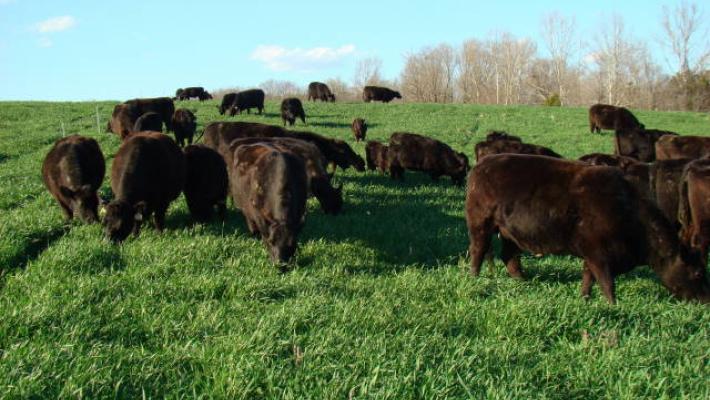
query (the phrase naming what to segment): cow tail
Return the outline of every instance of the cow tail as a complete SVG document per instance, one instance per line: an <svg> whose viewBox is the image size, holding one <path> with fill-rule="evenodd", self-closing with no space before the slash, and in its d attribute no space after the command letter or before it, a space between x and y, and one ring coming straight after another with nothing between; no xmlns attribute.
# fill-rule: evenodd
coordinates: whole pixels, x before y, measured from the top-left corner
<svg viewBox="0 0 710 400"><path fill-rule="evenodd" d="M205 132L206 128L204 129L203 129L199 136L194 140L194 143L197 143L203 136Z"/></svg>
<svg viewBox="0 0 710 400"><path fill-rule="evenodd" d="M679 189L679 200L677 218L681 225L681 230L680 235L683 240L687 240L690 244L692 219L688 194L688 180L686 175L685 179L682 179Z"/></svg>

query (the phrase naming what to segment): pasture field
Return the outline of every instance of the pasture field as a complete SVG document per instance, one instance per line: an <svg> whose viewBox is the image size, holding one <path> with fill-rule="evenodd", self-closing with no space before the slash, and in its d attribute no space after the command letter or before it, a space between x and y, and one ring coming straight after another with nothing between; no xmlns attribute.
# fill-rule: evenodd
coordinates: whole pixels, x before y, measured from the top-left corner
<svg viewBox="0 0 710 400"><path fill-rule="evenodd" d="M468 275L467 237L464 219L464 188L454 187L446 177L435 183L426 176L408 172L403 184L374 172L338 171L334 184L344 184L345 203L343 215L327 217L311 199L294 271L281 273L269 263L263 243L248 235L241 215L231 207L226 220L198 226L191 223L183 196L171 206L163 235L148 227L119 247L105 242L100 225L64 224L60 210L41 183L41 162L53 142L65 134L79 133L98 139L109 165L119 145L118 137L102 132L115 102L81 103L0 102L0 398L328 398L428 399L435 398L669 398L710 399L710 307L673 300L646 266L617 279L618 306L610 306L595 286L591 302L580 299L581 260L569 257L524 257L527 281L511 280L499 260L475 279ZM473 146L490 129L505 129L530 142L549 146L567 157L613 150L611 134L590 135L585 109L421 104L305 103L310 131L345 139L364 157L364 144L353 142L349 126L353 117L366 117L370 126L368 138L385 141L392 132L406 130L433 136L473 157ZM640 112L636 115L648 127L694 134L710 134L708 114ZM281 124L276 101L267 103L267 115L218 116L215 101L176 103L197 111L200 132L208 121L232 119ZM101 118L101 133L96 130L96 106ZM101 191L109 193L108 176Z"/></svg>

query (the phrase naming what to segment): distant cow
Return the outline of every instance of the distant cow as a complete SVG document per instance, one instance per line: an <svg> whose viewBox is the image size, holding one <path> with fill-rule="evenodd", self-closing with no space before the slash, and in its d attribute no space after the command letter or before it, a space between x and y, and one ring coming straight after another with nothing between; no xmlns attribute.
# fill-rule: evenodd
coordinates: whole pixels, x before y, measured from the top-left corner
<svg viewBox="0 0 710 400"><path fill-rule="evenodd" d="M186 176L184 190L186 202L193 218L197 221L203 222L210 220L215 207L220 218L224 219L226 212L226 199L228 191L228 180L226 164L221 155L209 147L202 145L188 145L184 150L186 169Z"/></svg>
<svg viewBox="0 0 710 400"><path fill-rule="evenodd" d="M232 93L228 93L223 96L220 106L218 106L219 111L220 115L224 115L226 111L227 111L231 108L234 103L236 99L237 93L233 92Z"/></svg>
<svg viewBox="0 0 710 400"><path fill-rule="evenodd" d="M645 128L631 112L627 108L603 104L595 104L589 108L589 117L590 131L599 133L601 129L620 130L627 130L637 128Z"/></svg>
<svg viewBox="0 0 710 400"><path fill-rule="evenodd" d="M183 154L178 146L169 136L156 132L142 132L133 135L121 144L113 162L111 177L111 185L115 198L106 207L106 214L103 221L106 236L114 243L122 242L132 233L138 235L143 221L154 215L154 225L158 231L163 231L165 216L169 204L179 196L184 186L186 166Z"/></svg>
<svg viewBox="0 0 710 400"><path fill-rule="evenodd" d="M116 134L122 139L126 138L133 131L136 120L140 117L138 108L133 104L122 104L115 105L110 119L107 126L107 131L111 131Z"/></svg>
<svg viewBox="0 0 710 400"><path fill-rule="evenodd" d="M245 110L246 110L249 115L251 108L257 108L259 114L263 114L265 94L263 90L259 89L251 89L249 90L241 91L236 94L234 101L229 109L230 111L230 117L240 113Z"/></svg>
<svg viewBox="0 0 710 400"><path fill-rule="evenodd" d="M221 143L228 143L235 139L251 137L291 137L307 141L316 145L329 163L334 164L344 169L352 166L359 171L365 171L365 162L360 156L356 154L348 144L341 140L329 138L311 132L295 131L288 131L278 126L247 122L215 122L208 124L204 131L204 143L214 149L218 149Z"/></svg>
<svg viewBox="0 0 710 400"><path fill-rule="evenodd" d="M294 125L296 118L300 118L304 125L305 123L305 112L302 105L301 101L297 98L286 98L282 100L280 108L282 120L285 127L287 121L290 126Z"/></svg>
<svg viewBox="0 0 710 400"><path fill-rule="evenodd" d="M470 241L471 273L478 276L484 256L490 249L492 236L499 232L502 242L501 257L512 277L522 277L520 258L521 250L537 254L573 255L584 259L581 294L586 298L590 295L592 283L596 280L610 303L615 303L614 278L640 265L650 265L665 287L677 298L710 302L710 285L700 256L680 244L674 230L653 204L642 199L631 187L617 168L588 165L584 163L530 155L503 154L489 156L481 160L468 177L466 204L466 218Z"/></svg>
<svg viewBox="0 0 710 400"><path fill-rule="evenodd" d="M44 159L42 167L42 175L44 184L59 204L66 219L71 220L76 213L83 222L98 222L97 210L99 202L97 192L104 178L105 170L105 160L96 140L77 135L73 135L57 140Z"/></svg>
<svg viewBox="0 0 710 400"><path fill-rule="evenodd" d="M203 87L189 87L177 90L175 99L180 100L189 100L192 98L197 98L201 101L212 99L212 95L207 92Z"/></svg>
<svg viewBox="0 0 710 400"><path fill-rule="evenodd" d="M487 135L487 139L476 144L474 149L477 162L486 156L494 154L501 154L506 153L519 154L542 155L557 158L562 158L562 156L547 147L527 143L523 143L519 137L507 134L506 132L492 131Z"/></svg>
<svg viewBox="0 0 710 400"><path fill-rule="evenodd" d="M305 166L301 158L289 152L278 150L267 144L262 143L239 146L235 149L234 162L230 167L230 190L235 205L242 211L249 231L253 234L259 234L267 248L272 262L282 264L288 263L297 250L297 237L305 221L307 181Z"/></svg>
<svg viewBox="0 0 710 400"><path fill-rule="evenodd" d="M351 127L355 140L358 142L362 140L365 140L366 136L367 128L368 130L367 124L365 120L361 118L355 118L352 122Z"/></svg>
<svg viewBox="0 0 710 400"><path fill-rule="evenodd" d="M172 125L171 120L175 110L174 101L168 97L160 97L158 98L142 98L130 100L123 103L127 104L134 105L137 111L137 115L139 116L148 112L155 112L159 114L168 131L172 131Z"/></svg>
<svg viewBox="0 0 710 400"><path fill-rule="evenodd" d="M286 137L269 137L267 138L251 138L237 139L231 142L226 152L222 152L223 156L228 163L233 163L232 159L234 152L238 146L259 143L267 144L278 150L287 151L299 156L303 161L306 169L308 181L308 192L317 198L323 211L328 214L337 214L341 211L343 202L342 195L342 185L338 188L334 188L330 182L330 178L326 172L325 167L326 161L317 146L312 143L298 139Z"/></svg>
<svg viewBox="0 0 710 400"><path fill-rule="evenodd" d="M660 138L655 144L656 158L659 160L663 160L683 158L688 158L692 159L705 158L710 156L710 137L698 136L674 136L668 135Z"/></svg>
<svg viewBox="0 0 710 400"><path fill-rule="evenodd" d="M161 115L157 113L153 112L146 112L139 117L136 121L133 128L133 132L150 131L162 132L163 121Z"/></svg>
<svg viewBox="0 0 710 400"><path fill-rule="evenodd" d="M710 159L701 159L690 162L685 168L681 179L678 217L682 226L681 237L686 243L702 253L704 262L707 262L708 247L710 240Z"/></svg>
<svg viewBox="0 0 710 400"><path fill-rule="evenodd" d="M385 87L371 86L365 86L363 90L363 101L367 102L376 101L380 101L384 103L388 103L396 98L401 99L401 95L398 91L394 91L390 89Z"/></svg>
<svg viewBox="0 0 710 400"><path fill-rule="evenodd" d="M639 128L615 131L615 154L625 156L631 157L643 162L651 162L656 159L655 144L662 136L667 135L677 136L677 133L668 131L656 130L647 130Z"/></svg>
<svg viewBox="0 0 710 400"><path fill-rule="evenodd" d="M432 179L436 180L443 175L449 176L456 185L462 185L469 168L468 158L462 153L456 152L443 142L417 134L402 132L391 134L387 153L389 170L392 179L403 179L404 171L408 169L428 173Z"/></svg>
<svg viewBox="0 0 710 400"><path fill-rule="evenodd" d="M172 118L173 129L178 146L183 147L186 140L188 144L192 144L195 131L197 125L195 116L193 112L185 108L181 108L176 110Z"/></svg>
<svg viewBox="0 0 710 400"><path fill-rule="evenodd" d="M388 146L382 143L375 141L368 141L365 147L367 166L369 170L374 170L376 169L383 173L387 172L389 170L388 161Z"/></svg>
<svg viewBox="0 0 710 400"><path fill-rule="evenodd" d="M312 101L320 100L324 102L330 101L331 102L335 102L335 96L326 84L319 82L311 82L308 86L308 100L314 100Z"/></svg>

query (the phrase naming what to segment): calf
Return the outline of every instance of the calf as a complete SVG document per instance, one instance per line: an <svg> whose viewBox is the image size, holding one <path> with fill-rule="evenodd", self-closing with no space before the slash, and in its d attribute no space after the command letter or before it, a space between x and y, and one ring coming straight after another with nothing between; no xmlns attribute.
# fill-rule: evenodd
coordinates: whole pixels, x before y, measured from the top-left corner
<svg viewBox="0 0 710 400"><path fill-rule="evenodd" d="M710 302L710 285L706 277L706 268L699 255L680 244L671 226L655 206L642 198L631 188L619 169L531 155L502 154L489 156L480 161L468 177L468 189L466 199L466 220L470 238L471 274L478 276L483 258L490 248L492 235L498 232L502 240L501 256L511 276L522 277L519 255L524 250L539 254L566 254L584 258L581 294L586 298L590 295L592 283L596 280L610 303L615 303L614 278L640 265L650 265L665 287L677 298Z"/></svg>
<svg viewBox="0 0 710 400"><path fill-rule="evenodd" d="M440 141L413 133L393 133L390 138L387 154L389 171L392 178L402 180L406 169L425 172L429 174L432 179L436 180L443 175L448 175L456 185L461 185L470 167L466 156L462 153L455 152L446 144Z"/></svg>
<svg viewBox="0 0 710 400"><path fill-rule="evenodd" d="M90 223L98 221L97 209L98 205L97 191L103 181L105 172L105 160L96 140L77 135L73 135L57 140L44 159L42 167L42 177L45 185L60 206L66 219L71 220L76 213L82 221Z"/></svg>
<svg viewBox="0 0 710 400"><path fill-rule="evenodd" d="M133 127L134 132L148 131L152 131L161 132L163 123L162 117L158 113L152 112L148 112L141 115L136 121Z"/></svg>
<svg viewBox="0 0 710 400"><path fill-rule="evenodd" d="M599 133L602 129L625 130L639 128L643 129L644 125L640 123L636 117L626 108L603 104L595 104L589 108L589 121L591 133Z"/></svg>
<svg viewBox="0 0 710 400"><path fill-rule="evenodd" d="M304 163L307 174L309 195L311 194L317 198L323 211L327 214L337 214L341 211L343 202L342 195L342 185L335 189L330 182L330 176L326 173L325 166L325 159L316 145L303 140L285 137L273 137L269 138L251 138L237 139L231 142L228 149L222 153L229 164L233 162L232 157L236 148L242 145L248 145L258 143L268 144L278 150L289 152L301 158Z"/></svg>
<svg viewBox="0 0 710 400"><path fill-rule="evenodd" d="M221 155L214 150L204 145L189 145L183 149L185 158L186 172L184 191L186 202L192 216L197 221L204 222L210 220L216 206L220 218L224 219L226 211L226 201L228 186L227 168Z"/></svg>
<svg viewBox="0 0 710 400"><path fill-rule="evenodd" d="M382 174L389 170L388 161L388 146L379 142L373 141L368 141L365 147L367 165L368 169L373 171L377 168Z"/></svg>
<svg viewBox="0 0 710 400"><path fill-rule="evenodd" d="M677 133L668 131L654 130L647 130L640 128L634 128L632 129L615 131L615 154L623 156L631 157L643 162L651 162L656 159L655 144L663 135L672 135L677 136Z"/></svg>
<svg viewBox="0 0 710 400"><path fill-rule="evenodd" d="M280 105L281 116L284 126L288 123L292 127L295 123L296 118L300 118L305 125L305 112L302 105L301 101L297 98L287 98L282 100L281 107Z"/></svg>
<svg viewBox="0 0 710 400"><path fill-rule="evenodd" d="M681 237L685 243L702 253L703 259L707 263L707 249L710 244L710 159L700 159L688 163L683 172L680 185L680 195L678 217L682 226L681 231Z"/></svg>
<svg viewBox="0 0 710 400"><path fill-rule="evenodd" d="M192 144L195 130L197 125L195 116L193 112L185 108L181 108L176 110L172 118L173 129L178 146L183 147L186 140L188 144Z"/></svg>
<svg viewBox="0 0 710 400"><path fill-rule="evenodd" d="M365 86L363 90L363 101L367 102L376 101L380 101L384 103L388 103L396 98L401 99L402 97L398 91L394 91L390 89L385 87L371 86Z"/></svg>
<svg viewBox="0 0 710 400"><path fill-rule="evenodd" d="M137 237L143 220L149 218L154 212L154 223L157 230L163 231L165 215L170 203L178 197L183 190L185 178L185 162L183 154L173 140L166 135L156 132L141 132L133 135L122 143L113 162L111 177L111 185L115 198L106 207L106 214L103 221L105 234L113 243L123 242L132 231Z"/></svg>
<svg viewBox="0 0 710 400"><path fill-rule="evenodd" d="M704 158L710 156L710 137L698 136L678 136L668 135L660 137L655 144L656 159L663 160L685 158L695 159Z"/></svg>
<svg viewBox="0 0 710 400"><path fill-rule="evenodd" d="M289 152L278 150L268 144L259 143L239 146L235 149L233 165L229 165L231 194L235 205L243 212L249 231L254 235L259 234L266 246L273 263L287 264L295 253L297 246L297 237L305 221L307 176L304 163L301 158Z"/></svg>
<svg viewBox="0 0 710 400"><path fill-rule="evenodd" d="M355 139L357 143L358 142L366 139L366 133L368 128L365 120L361 118L356 118L352 121L351 128Z"/></svg>

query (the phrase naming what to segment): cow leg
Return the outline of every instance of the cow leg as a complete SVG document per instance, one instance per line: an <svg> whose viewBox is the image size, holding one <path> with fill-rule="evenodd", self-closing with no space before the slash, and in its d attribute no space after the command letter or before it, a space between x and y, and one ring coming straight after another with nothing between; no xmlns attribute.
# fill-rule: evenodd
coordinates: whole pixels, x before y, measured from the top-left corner
<svg viewBox="0 0 710 400"><path fill-rule="evenodd" d="M487 219L480 224L468 225L469 235L469 242L470 240L469 252L471 259L470 274L473 276L479 276L482 264L486 256L491 251L491 241L492 233L491 220Z"/></svg>
<svg viewBox="0 0 710 400"><path fill-rule="evenodd" d="M508 272L511 277L516 278L522 279L523 277L520 260L520 255L521 251L519 247L513 242L503 237L501 237L502 246L501 251L501 258L506 265Z"/></svg>
<svg viewBox="0 0 710 400"><path fill-rule="evenodd" d="M154 223L155 227L158 232L162 232L164 229L165 218L167 209L167 206L165 206L161 205L156 208L154 215Z"/></svg>
<svg viewBox="0 0 710 400"><path fill-rule="evenodd" d="M64 203L63 201L59 200L59 203L62 210L63 215L66 221L71 221L73 218L73 211L70 206Z"/></svg>
<svg viewBox="0 0 710 400"><path fill-rule="evenodd" d="M217 203L217 212L220 219L225 220L226 216L226 203L223 201L221 201Z"/></svg>
<svg viewBox="0 0 710 400"><path fill-rule="evenodd" d="M245 219L248 229L253 236L257 236L260 232L259 233L258 225L253 221L247 217L245 215Z"/></svg>
<svg viewBox="0 0 710 400"><path fill-rule="evenodd" d="M581 294L585 300L589 300L591 293L592 286L594 282L594 277L590 269L587 264L585 259L583 267L582 279Z"/></svg>
<svg viewBox="0 0 710 400"><path fill-rule="evenodd" d="M615 293L615 282L608 266L603 266L599 263L585 260L585 263L593 275L610 304L616 304Z"/></svg>

